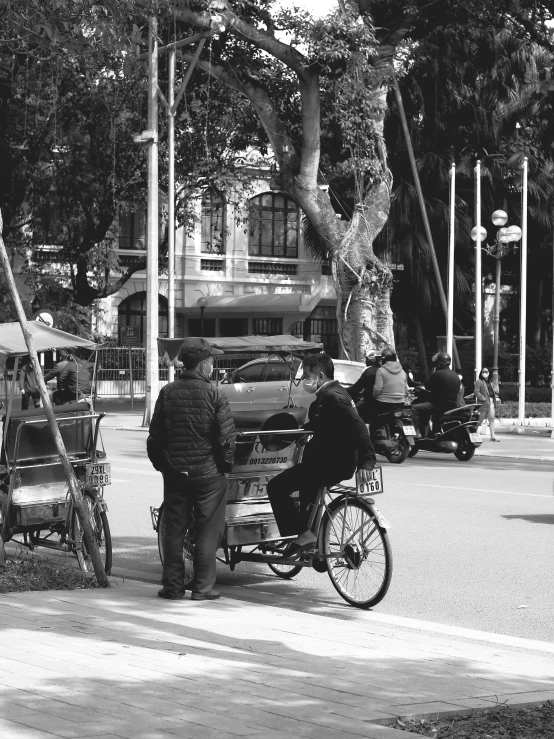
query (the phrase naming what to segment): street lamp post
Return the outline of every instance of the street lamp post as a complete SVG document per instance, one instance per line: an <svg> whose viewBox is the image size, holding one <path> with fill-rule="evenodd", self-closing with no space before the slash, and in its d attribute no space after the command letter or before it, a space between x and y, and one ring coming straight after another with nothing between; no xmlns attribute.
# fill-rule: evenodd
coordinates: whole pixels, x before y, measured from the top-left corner
<svg viewBox="0 0 554 739"><path fill-rule="evenodd" d="M200 306L201 324L200 329L201 337L204 337L204 311L208 304L208 297L202 297L197 300L199 308Z"/></svg>
<svg viewBox="0 0 554 739"><path fill-rule="evenodd" d="M493 325L494 329L493 350L492 385L497 388L499 380L498 369L499 337L500 309L501 271L501 260L507 253L511 243L517 243L521 238L522 232L518 226L514 226L504 227L508 219L507 213L502 210L495 210L491 217L493 224L498 228L496 236L496 240L494 244L486 247L489 254L495 257L496 261L495 290L495 299L494 320Z"/></svg>
<svg viewBox="0 0 554 739"><path fill-rule="evenodd" d="M509 244L518 242L522 236L522 230L517 226L505 227L508 217L504 210L495 210L491 217L493 224L498 227L495 243L491 245L484 244L486 251L496 259L495 301L494 320L494 336L492 382L494 386L498 387L498 365L500 306L501 270L501 259L508 252ZM486 229L481 227L479 234L479 242L484 242L487 237ZM473 228L471 234L472 240L478 241L477 228Z"/></svg>
<svg viewBox="0 0 554 739"><path fill-rule="evenodd" d="M479 373L482 365L482 285L481 260L481 244L487 239L487 232L485 228L479 225L471 229L471 238L475 243L476 255L475 262L476 266L475 275L475 379L477 379Z"/></svg>

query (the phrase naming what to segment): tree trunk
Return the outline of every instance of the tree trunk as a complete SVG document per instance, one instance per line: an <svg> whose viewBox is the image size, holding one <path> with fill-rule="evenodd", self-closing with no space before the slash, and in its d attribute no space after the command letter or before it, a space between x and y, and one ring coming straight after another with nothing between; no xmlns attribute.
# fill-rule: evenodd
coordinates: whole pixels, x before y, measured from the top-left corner
<svg viewBox="0 0 554 739"><path fill-rule="evenodd" d="M413 323L415 331L416 344L418 353L420 369L420 376L424 381L429 375L424 337L421 323L419 315L415 314L413 318Z"/></svg>

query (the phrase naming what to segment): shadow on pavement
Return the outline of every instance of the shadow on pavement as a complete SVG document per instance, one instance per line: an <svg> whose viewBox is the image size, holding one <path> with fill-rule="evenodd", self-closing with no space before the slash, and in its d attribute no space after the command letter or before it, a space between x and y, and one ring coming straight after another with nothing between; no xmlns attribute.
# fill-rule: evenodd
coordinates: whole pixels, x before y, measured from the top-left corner
<svg viewBox="0 0 554 739"><path fill-rule="evenodd" d="M502 517L509 520L514 519L522 520L534 523L545 524L549 524L554 525L554 515L550 514L514 514L510 515L503 515Z"/></svg>

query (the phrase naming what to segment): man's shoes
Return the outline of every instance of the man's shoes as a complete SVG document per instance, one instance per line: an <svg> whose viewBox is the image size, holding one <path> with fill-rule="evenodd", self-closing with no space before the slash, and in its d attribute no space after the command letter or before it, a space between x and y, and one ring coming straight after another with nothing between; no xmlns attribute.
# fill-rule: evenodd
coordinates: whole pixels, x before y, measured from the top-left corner
<svg viewBox="0 0 554 739"><path fill-rule="evenodd" d="M174 593L163 588L158 591L158 597L169 600L180 600L184 598L184 593L180 594Z"/></svg>
<svg viewBox="0 0 554 739"><path fill-rule="evenodd" d="M191 597L192 600L200 601L207 600L215 600L221 598L221 594L218 590L213 590L208 593L192 592Z"/></svg>
<svg viewBox="0 0 554 739"><path fill-rule="evenodd" d="M290 558L298 555L302 552L315 548L317 540L311 529L299 535L296 540L295 540L288 545L282 553L284 558Z"/></svg>

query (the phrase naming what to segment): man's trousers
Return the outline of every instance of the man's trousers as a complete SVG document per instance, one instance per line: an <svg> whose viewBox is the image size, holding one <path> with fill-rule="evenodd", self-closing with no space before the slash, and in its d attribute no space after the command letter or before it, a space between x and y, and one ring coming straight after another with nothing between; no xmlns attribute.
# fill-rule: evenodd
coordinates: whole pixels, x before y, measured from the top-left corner
<svg viewBox="0 0 554 739"><path fill-rule="evenodd" d="M268 495L281 536L296 536L307 530L310 516L318 492L321 487L330 486L350 477L354 472L335 472L318 468L313 464L302 463L284 471L270 480L268 484ZM299 491L300 503L300 511L291 496L295 491Z"/></svg>
<svg viewBox="0 0 554 739"><path fill-rule="evenodd" d="M183 547L187 531L194 516L195 540L194 575L193 592L207 594L213 589L216 579L216 553L224 532L225 516L228 488L228 480L223 474L205 478L189 478L176 472L172 471L164 474L164 513L165 521L163 587L175 595L182 595L185 590L185 571L183 559Z"/></svg>

